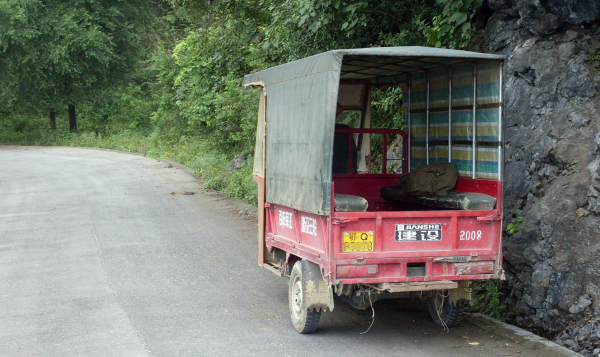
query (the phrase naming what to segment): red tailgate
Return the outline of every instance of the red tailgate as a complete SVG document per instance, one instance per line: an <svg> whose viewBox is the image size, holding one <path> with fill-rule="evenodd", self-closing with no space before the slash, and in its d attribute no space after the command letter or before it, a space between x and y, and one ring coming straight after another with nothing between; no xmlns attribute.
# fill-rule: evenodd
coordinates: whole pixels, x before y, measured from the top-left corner
<svg viewBox="0 0 600 357"><path fill-rule="evenodd" d="M403 281L421 281L468 278L476 279L487 278L494 274L501 263L500 251L501 221L499 211L443 211L335 213L332 229L332 249L337 267L337 280L344 277L355 279L361 278L362 282ZM373 232L373 246L349 242L351 236L359 237L361 232L366 240L371 238L363 234ZM367 266L371 269L356 269L361 265ZM344 279L344 284L352 281Z"/></svg>

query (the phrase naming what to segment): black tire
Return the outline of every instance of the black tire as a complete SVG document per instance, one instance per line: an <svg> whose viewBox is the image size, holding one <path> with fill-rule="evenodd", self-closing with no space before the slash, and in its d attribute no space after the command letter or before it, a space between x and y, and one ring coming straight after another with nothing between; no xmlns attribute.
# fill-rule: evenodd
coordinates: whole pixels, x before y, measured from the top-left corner
<svg viewBox="0 0 600 357"><path fill-rule="evenodd" d="M295 263L290 274L289 291L289 307L292 324L297 332L303 334L307 334L315 332L317 329L321 314L321 312L316 310L308 311L303 300L303 290L305 286L305 280L303 277L303 266L309 263L303 260Z"/></svg>
<svg viewBox="0 0 600 357"><path fill-rule="evenodd" d="M434 294L428 301L428 306L430 314L435 324L442 327L454 327L459 325L463 315L463 307L457 304L449 302L447 289L446 291L440 291L434 292Z"/></svg>

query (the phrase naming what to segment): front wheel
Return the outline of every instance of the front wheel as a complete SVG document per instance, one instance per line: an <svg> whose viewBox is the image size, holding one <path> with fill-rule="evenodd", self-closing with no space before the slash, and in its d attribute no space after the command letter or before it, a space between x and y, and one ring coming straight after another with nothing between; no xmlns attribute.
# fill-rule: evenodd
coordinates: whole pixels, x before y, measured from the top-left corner
<svg viewBox="0 0 600 357"><path fill-rule="evenodd" d="M463 307L455 303L451 303L450 304L448 290L434 292L433 296L428 301L428 306L431 317L436 325L444 327L455 327L460 323L463 313Z"/></svg>
<svg viewBox="0 0 600 357"><path fill-rule="evenodd" d="M303 274L307 269L303 269L305 264L310 264L306 261L302 260L295 263L290 274L289 293L289 307L292 323L296 331L302 334L308 334L316 331L320 318L321 312L316 310L310 311L307 309L304 299L304 291L306 284Z"/></svg>

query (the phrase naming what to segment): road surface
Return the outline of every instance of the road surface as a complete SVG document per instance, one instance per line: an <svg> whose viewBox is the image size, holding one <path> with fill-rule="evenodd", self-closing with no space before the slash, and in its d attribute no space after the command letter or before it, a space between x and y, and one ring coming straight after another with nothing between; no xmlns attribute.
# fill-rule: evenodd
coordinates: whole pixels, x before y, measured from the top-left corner
<svg viewBox="0 0 600 357"><path fill-rule="evenodd" d="M189 169L168 161L151 159L140 155L104 150L61 147L43 148L0 146L0 356L418 356L565 356L574 354L555 346L534 341L536 336L523 336L484 318L470 317L461 326L446 332L432 323L421 301L381 301L375 304L375 320L370 332L363 334L372 322L372 312L356 310L339 303L333 312L323 313L318 333L310 335L298 335L291 326L287 305L287 280L256 266L256 208L202 188ZM251 215L240 215L239 211L247 208Z"/></svg>

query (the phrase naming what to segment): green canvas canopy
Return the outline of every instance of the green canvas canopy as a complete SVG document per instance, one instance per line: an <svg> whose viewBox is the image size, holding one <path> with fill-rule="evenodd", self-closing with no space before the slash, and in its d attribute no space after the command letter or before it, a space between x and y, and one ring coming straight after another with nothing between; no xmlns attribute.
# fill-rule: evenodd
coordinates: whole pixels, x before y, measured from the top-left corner
<svg viewBox="0 0 600 357"><path fill-rule="evenodd" d="M455 163L461 175L494 179L500 178L501 138L501 76L503 56L455 50L420 47L414 46L334 50L244 76L244 86L263 86L257 138L257 152L255 158L255 173L265 178L266 201L319 215L331 215L332 153L337 104L340 81L368 82L374 85L402 85L405 91L414 93L407 102L409 106L409 165L415 167L438 161L451 161ZM496 110L481 114L473 108L479 105ZM473 143L486 141L491 144L478 149ZM451 110L454 105L461 110Z"/></svg>

